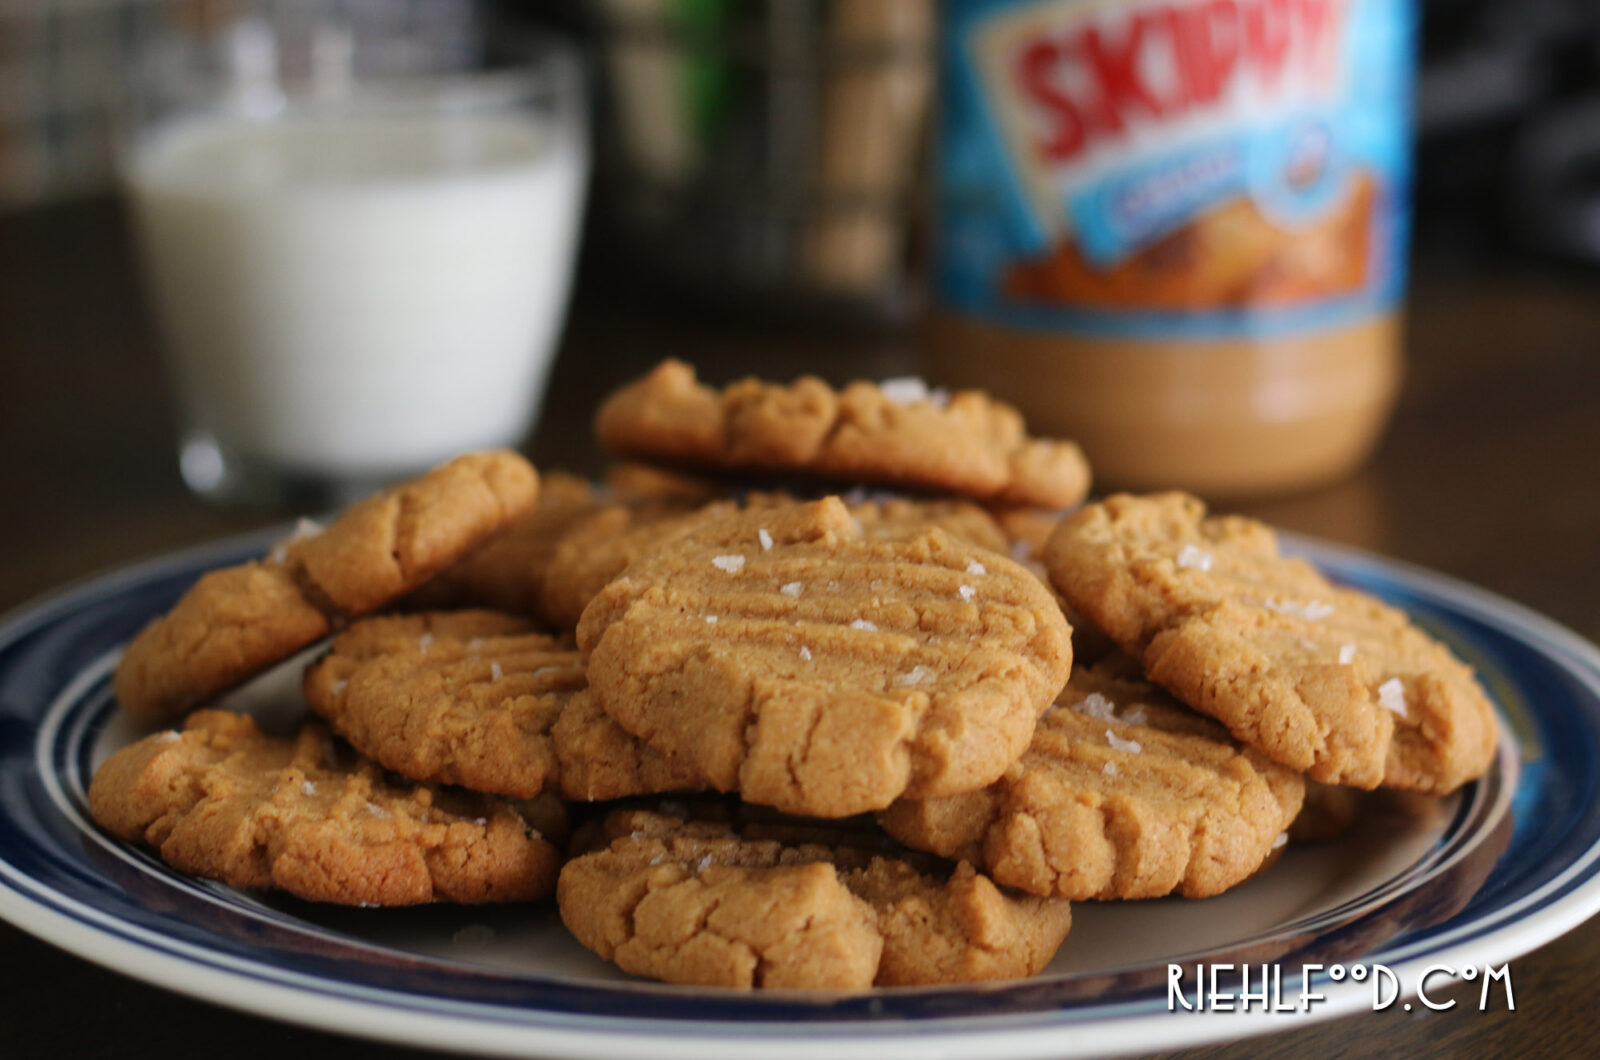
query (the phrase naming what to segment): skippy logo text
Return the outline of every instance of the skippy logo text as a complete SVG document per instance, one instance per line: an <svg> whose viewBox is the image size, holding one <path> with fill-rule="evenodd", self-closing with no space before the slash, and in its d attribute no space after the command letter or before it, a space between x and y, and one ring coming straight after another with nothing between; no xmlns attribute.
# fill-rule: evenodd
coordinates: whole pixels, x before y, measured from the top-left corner
<svg viewBox="0 0 1600 1060"><path fill-rule="evenodd" d="M1231 334L1268 308L1275 327L1310 327L1393 302L1401 290L1415 13L1409 0L947 0L939 207L941 297L948 303L1029 326L1164 335Z"/></svg>
<svg viewBox="0 0 1600 1060"><path fill-rule="evenodd" d="M1127 139L1135 126L1169 124L1245 106L1256 112L1277 102L1292 103L1335 95L1339 86L1339 49L1344 11L1342 0L1196 0L1093 8L1080 2L1055 5L1010 27L1005 65L1030 131L1031 150L1042 162L1067 164L1099 144Z"/></svg>
<svg viewBox="0 0 1600 1060"><path fill-rule="evenodd" d="M1001 9L975 26L967 47L1018 182L1036 221L1047 231L1060 228L1062 198L1180 145L1214 143L1266 125L1337 107L1346 89L1350 0L1056 0Z"/></svg>

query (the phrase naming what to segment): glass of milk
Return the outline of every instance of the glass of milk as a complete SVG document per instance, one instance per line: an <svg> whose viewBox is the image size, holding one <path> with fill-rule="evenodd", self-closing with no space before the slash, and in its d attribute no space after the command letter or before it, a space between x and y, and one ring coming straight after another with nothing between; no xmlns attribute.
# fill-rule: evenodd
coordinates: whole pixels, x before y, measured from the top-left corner
<svg viewBox="0 0 1600 1060"><path fill-rule="evenodd" d="M193 491L216 500L335 503L472 449L515 445L526 437L538 409L568 298L588 169L586 117L579 60L556 39L527 43L514 66L453 73L364 79L335 47L312 55L314 77L286 85L270 34L246 24L235 34L229 75L168 92L141 123L127 157L126 172L139 244L182 415L181 471Z"/></svg>

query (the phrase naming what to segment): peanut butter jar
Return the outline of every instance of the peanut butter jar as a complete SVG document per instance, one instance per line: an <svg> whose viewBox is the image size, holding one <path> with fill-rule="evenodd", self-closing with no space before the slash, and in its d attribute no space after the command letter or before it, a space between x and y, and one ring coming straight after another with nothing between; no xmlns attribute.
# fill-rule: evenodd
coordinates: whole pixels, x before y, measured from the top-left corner
<svg viewBox="0 0 1600 1060"><path fill-rule="evenodd" d="M1401 375L1399 312L1404 284L1415 12L1410 0L945 0L942 51L934 310L928 322L928 347L942 381L987 388L1019 406L1034 430L1072 437L1083 443L1103 487L1182 487L1215 496L1261 494L1308 486L1346 474L1368 456L1392 408Z"/></svg>

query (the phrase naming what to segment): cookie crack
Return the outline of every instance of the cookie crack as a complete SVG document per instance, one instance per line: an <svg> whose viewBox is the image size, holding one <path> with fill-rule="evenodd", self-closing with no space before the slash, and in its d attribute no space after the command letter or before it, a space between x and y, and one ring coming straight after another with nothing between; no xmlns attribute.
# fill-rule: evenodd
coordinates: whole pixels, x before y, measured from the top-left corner
<svg viewBox="0 0 1600 1060"><path fill-rule="evenodd" d="M314 608L336 626L344 622L351 616L334 602L331 596L312 575L307 567L302 563L293 563L285 566L292 583L303 600Z"/></svg>
<svg viewBox="0 0 1600 1060"><path fill-rule="evenodd" d="M409 582L414 575L413 565L405 554L405 545L416 537L416 528L420 508L417 499L411 491L403 490L398 494L392 517L384 522L388 537L387 550L403 582Z"/></svg>
<svg viewBox="0 0 1600 1060"><path fill-rule="evenodd" d="M822 723L824 710L819 707L812 710L809 724L806 732L799 744L799 755L792 753L785 755L784 764L790 778L790 782L799 797L804 798L808 793L800 772L809 761L816 735Z"/></svg>

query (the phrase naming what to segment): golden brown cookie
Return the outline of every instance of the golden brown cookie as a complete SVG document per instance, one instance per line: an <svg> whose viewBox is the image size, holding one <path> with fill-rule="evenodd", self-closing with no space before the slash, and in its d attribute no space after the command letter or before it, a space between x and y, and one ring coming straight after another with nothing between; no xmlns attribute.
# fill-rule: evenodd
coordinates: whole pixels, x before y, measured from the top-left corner
<svg viewBox="0 0 1600 1060"><path fill-rule="evenodd" d="M175 718L315 642L346 617L368 612L416 587L532 507L538 490L537 476L527 462L512 452L471 453L354 505L323 530L303 523L304 532L280 546L265 560L205 575L168 613L151 621L129 644L115 673L114 684L120 706L143 722L161 722Z"/></svg>
<svg viewBox="0 0 1600 1060"><path fill-rule="evenodd" d="M704 788L689 770L677 768L616 725L587 698L584 660L569 644L539 633L528 620L484 610L368 618L355 624L335 640L329 653L306 670L304 685L307 700L356 750L411 780L458 785L476 791L525 800L549 790L583 801Z"/></svg>
<svg viewBox="0 0 1600 1060"><path fill-rule="evenodd" d="M1006 553L1033 572L1049 585L1049 576L1043 562L1045 545L1061 518L1061 513L1027 508L1012 508L999 511L995 516L1007 537ZM1051 587L1072 630L1074 664L1080 667L1093 665L1118 651L1116 644L1096 627L1077 614L1055 589Z"/></svg>
<svg viewBox="0 0 1600 1060"><path fill-rule="evenodd" d="M634 563L593 600L578 627L579 647L590 653L589 681L599 705L626 729L675 760L687 762L717 790L738 791L748 800L802 815L837 817L882 808L901 795L930 797L982 787L997 778L1028 744L1036 720L1063 685L1070 667L1070 631L1045 586L1015 563L935 529L900 537L868 538L837 497L804 505L744 513L700 527Z"/></svg>
<svg viewBox="0 0 1600 1060"><path fill-rule="evenodd" d="M572 475L558 471L541 473L537 507L486 543L418 588L404 603L408 610L436 610L460 608L484 608L523 616L540 616L539 597L557 545L567 530L596 508L594 494L587 482Z"/></svg>
<svg viewBox="0 0 1600 1060"><path fill-rule="evenodd" d="M605 474L605 485L611 500L625 505L638 506L667 503L678 503L686 506L703 505L730 496L727 484L645 464L626 462L609 467Z"/></svg>
<svg viewBox="0 0 1600 1060"><path fill-rule="evenodd" d="M1141 661L1150 678L1202 713L1220 720L1241 741L1322 782L1366 788L1385 786L1442 793L1482 774L1492 759L1498 734L1494 710L1467 666L1409 622L1403 613L1357 591L1333 586L1306 562L1280 556L1271 529L1239 517L1205 518L1202 502L1182 494L1147 496L1116 496L1069 516L1049 541L1045 558L1052 580L1070 604Z"/></svg>
<svg viewBox="0 0 1600 1060"><path fill-rule="evenodd" d="M1195 714L1150 685L1077 668L1055 707L1041 718L1029 749L1002 779L982 791L925 801L902 800L879 816L887 832L914 848L973 862L997 881L1035 894L1073 899L1148 898L1176 892L1192 898L1215 895L1250 877L1267 859L1300 809L1303 787L1301 776L1232 741L1222 726Z"/></svg>
<svg viewBox="0 0 1600 1060"><path fill-rule="evenodd" d="M249 889L276 888L308 900L346 904L405 905L442 901L472 903L530 900L549 894L554 884L560 856L505 803L475 795L388 784L378 766L340 749L321 725L306 725L292 741L263 735L248 716L204 710L189 717L185 730L157 733L117 752L96 771L87 796L94 819L118 838L152 845L173 868Z"/></svg>
<svg viewBox="0 0 1600 1060"><path fill-rule="evenodd" d="M641 505L614 504L601 507L574 523L556 545L539 596L540 612L553 627L572 631L587 605L601 589L632 562L701 524L736 513L740 509L737 501L726 500L695 508L672 502Z"/></svg>
<svg viewBox="0 0 1600 1060"><path fill-rule="evenodd" d="M698 382L691 366L669 359L642 379L611 395L598 412L597 429L602 445L615 454L645 461L719 472L802 475L826 481L884 485L958 494L986 501L1060 508L1077 503L1088 493L1089 470L1081 452L1073 443L1029 438L1016 410L977 391L933 392L914 379L852 384L839 393L815 377L803 377L788 387L747 378L719 392Z"/></svg>
<svg viewBox="0 0 1600 1060"><path fill-rule="evenodd" d="M570 860L559 878L558 899L563 920L582 944L630 973L677 983L743 988L861 989L873 985L913 985L1015 978L1035 974L1049 961L1068 931L1071 911L1065 902L1007 895L965 864L936 873L919 871L907 862L848 847L744 839L724 825L684 821L668 816L632 810L606 821L614 840L605 849Z"/></svg>
<svg viewBox="0 0 1600 1060"><path fill-rule="evenodd" d="M356 623L335 639L330 652L306 671L303 687L308 701L354 748L386 767L413 780L460 785L484 793L529 799L553 785L558 765L550 731L573 694L587 685L581 655L554 638L538 634L527 620L485 610L370 618Z"/></svg>
<svg viewBox="0 0 1600 1060"><path fill-rule="evenodd" d="M128 645L115 673L114 686L120 707L143 722L161 722L176 718L192 707L218 695L327 635L333 627L329 616L306 598L288 567L271 559L205 573L177 602L171 611L151 621Z"/></svg>
<svg viewBox="0 0 1600 1060"><path fill-rule="evenodd" d="M703 791L708 785L688 763L670 759L623 729L601 709L587 690L572 696L552 728L551 736L559 765L559 794L573 801L603 801L658 793Z"/></svg>
<svg viewBox="0 0 1600 1060"><path fill-rule="evenodd" d="M860 523L865 537L889 537L936 527L955 538L991 551L1005 553L1010 545L1007 536L993 515L977 504L957 498L909 498L892 496L870 497L862 499L846 496L845 501L850 512Z"/></svg>
<svg viewBox="0 0 1600 1060"><path fill-rule="evenodd" d="M743 510L774 509L797 503L784 494L752 492L741 501L723 500L690 509L675 503L612 505L600 509L573 525L556 548L541 594L541 610L546 620L558 629L574 629L586 605L629 564L694 529ZM954 536L985 548L1004 550L1005 536L989 513L971 502L949 499L890 498L876 500L860 499L847 504L867 537L885 537L937 526Z"/></svg>

